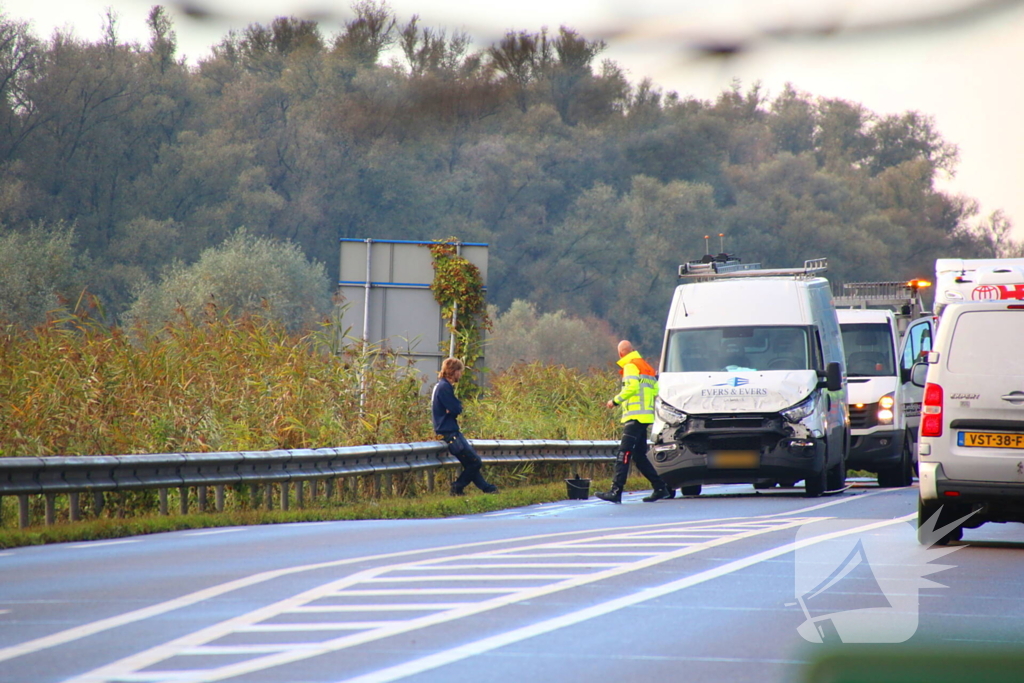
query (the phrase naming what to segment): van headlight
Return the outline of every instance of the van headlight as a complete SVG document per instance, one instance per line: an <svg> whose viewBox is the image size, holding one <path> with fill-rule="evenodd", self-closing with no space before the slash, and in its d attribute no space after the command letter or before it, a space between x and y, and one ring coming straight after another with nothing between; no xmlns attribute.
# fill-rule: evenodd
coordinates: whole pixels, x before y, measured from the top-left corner
<svg viewBox="0 0 1024 683"><path fill-rule="evenodd" d="M880 398L878 403L877 420L879 424L892 424L894 419L894 407L895 403L893 393L888 393Z"/></svg>
<svg viewBox="0 0 1024 683"><path fill-rule="evenodd" d="M664 422L671 425L679 424L684 422L688 419L688 415L684 412L676 408L659 397L655 398L655 411L658 418Z"/></svg>
<svg viewBox="0 0 1024 683"><path fill-rule="evenodd" d="M781 411L782 416L788 421L792 423L797 423L812 415L815 409L815 398L813 394L801 402L787 409Z"/></svg>

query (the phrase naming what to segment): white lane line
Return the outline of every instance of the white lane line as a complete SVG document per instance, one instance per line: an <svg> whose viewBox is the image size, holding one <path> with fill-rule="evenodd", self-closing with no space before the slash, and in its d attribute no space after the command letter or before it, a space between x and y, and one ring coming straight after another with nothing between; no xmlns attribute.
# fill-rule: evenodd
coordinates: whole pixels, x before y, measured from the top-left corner
<svg viewBox="0 0 1024 683"><path fill-rule="evenodd" d="M528 589L528 587L506 587L458 588L418 588L396 589L347 589L329 593L323 597L374 596L423 595L469 595L493 593L514 592Z"/></svg>
<svg viewBox="0 0 1024 683"><path fill-rule="evenodd" d="M317 648L271 654L217 668L191 672L191 677L176 676L177 680L209 682L231 678L327 653L345 649L456 620L655 566L669 561L741 540L794 528L826 518L791 518L779 520L774 527L755 529L711 540L699 545L690 546L605 570L581 575L559 582L551 583L496 597L463 608L441 612L397 623L393 626L344 636L320 643ZM238 630L238 626L254 624L312 598L320 598L331 585L307 592L206 628L75 677L64 683L80 683L118 679L123 671L138 671L174 656L181 650L208 643ZM361 584L394 567L377 567L343 579L335 583ZM435 558L422 563L441 563L446 558Z"/></svg>
<svg viewBox="0 0 1024 683"><path fill-rule="evenodd" d="M583 563L555 562L553 563L485 563L451 564L410 568L406 568L401 571L422 570L435 570L444 571L452 569L510 568L584 568L617 566L622 563Z"/></svg>
<svg viewBox="0 0 1024 683"><path fill-rule="evenodd" d="M242 527L240 528L231 528L210 530L193 532L182 534L182 536L189 537L195 537L238 532L246 529L249 527Z"/></svg>
<svg viewBox="0 0 1024 683"><path fill-rule="evenodd" d="M871 523L850 529L826 534L791 543L728 563L670 583L640 591L635 594L612 600L564 615L424 657L399 665L344 680L344 683L388 683L459 661L514 643L563 628L718 578L805 547L836 538L909 521L917 516L916 512L900 518Z"/></svg>
<svg viewBox="0 0 1024 683"><path fill-rule="evenodd" d="M177 598L143 608L78 626L8 647L0 648L0 662L66 643L192 605L228 593L278 578L308 571L332 568L361 563L418 555L510 543L520 543L538 539L553 538L595 533L590 530L542 534L516 538L482 541L372 555L271 570L244 577L196 591Z"/></svg>
<svg viewBox="0 0 1024 683"><path fill-rule="evenodd" d="M530 580L565 579L573 578L581 574L561 574L551 573L549 574L498 574L466 575L458 574L442 576L416 576L380 577L365 579L360 583L404 583L424 581L479 581Z"/></svg>
<svg viewBox="0 0 1024 683"><path fill-rule="evenodd" d="M523 537L491 540L393 552L271 570L244 577L203 589L160 603L78 626L8 647L0 648L0 662L66 643L192 605L228 593L288 575L367 562L491 545L521 543L543 538L569 537L608 531L623 531L631 526L614 528L550 533ZM732 520L768 519L801 514L835 505L859 501L875 495L899 493L901 488L879 490L855 496L835 499L825 503L799 509L745 518L729 517L719 519L723 521ZM654 525L635 525L631 528L648 529L662 527L678 526L680 521ZM716 519L700 519L692 522L708 524Z"/></svg>
<svg viewBox="0 0 1024 683"><path fill-rule="evenodd" d="M630 552L626 551L618 552L557 552L547 553L543 552L529 553L521 553L511 554L515 551L509 551L509 554L477 555L478 558L488 559L492 558L497 559L509 559L510 557L521 558L535 558L568 557L574 558L581 557L620 557L639 556L644 557L656 555L658 552L649 551L645 552Z"/></svg>
<svg viewBox="0 0 1024 683"><path fill-rule="evenodd" d="M563 549L568 548L583 548L587 549L594 548L622 548L645 547L679 547L680 543L659 543L655 542L645 543L632 542L627 539L619 539L611 538L606 540L614 541L619 540L619 543L591 543L565 544L559 544L550 546L550 547Z"/></svg>
<svg viewBox="0 0 1024 683"><path fill-rule="evenodd" d="M11 610L7 609L0 609L0 614L6 614L11 612Z"/></svg>
<svg viewBox="0 0 1024 683"><path fill-rule="evenodd" d="M383 628L402 622L398 620L385 620L381 621L345 622L305 623L257 624L237 628L235 632L298 632L344 630L359 630Z"/></svg>
<svg viewBox="0 0 1024 683"><path fill-rule="evenodd" d="M87 548L94 548L111 546L134 543L138 543L140 539L127 539L125 540L99 541L93 541L85 543L71 545L67 547L78 549Z"/></svg>
<svg viewBox="0 0 1024 683"><path fill-rule="evenodd" d="M234 655L239 654L261 654L274 653L289 650L294 648L313 647L312 645L290 644L261 644L255 645L215 646L200 646L178 653L184 656Z"/></svg>
<svg viewBox="0 0 1024 683"><path fill-rule="evenodd" d="M435 603L404 603L333 605L311 605L295 607L289 613L325 613L348 612L370 612L381 611L385 612L398 611L428 611L461 608L473 603L464 602L439 602Z"/></svg>

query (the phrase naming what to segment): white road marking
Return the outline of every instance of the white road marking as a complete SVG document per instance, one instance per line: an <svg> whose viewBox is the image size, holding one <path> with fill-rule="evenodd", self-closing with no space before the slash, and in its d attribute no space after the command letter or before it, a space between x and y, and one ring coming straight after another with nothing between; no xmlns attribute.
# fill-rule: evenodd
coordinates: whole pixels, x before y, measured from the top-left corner
<svg viewBox="0 0 1024 683"><path fill-rule="evenodd" d="M600 530L549 533L525 537L503 539L393 552L271 570L244 577L196 591L171 600L85 624L8 647L0 648L0 662L70 642L108 630L143 620L192 605L231 592L285 576L303 572L367 562L491 545L520 543L536 539L578 536L587 533L594 533ZM868 493L839 499L800 509L757 516L758 520L778 517L803 514L835 505L858 501L870 496L891 493L898 493L901 489L882 489ZM666 523L652 526L638 525L618 529L670 527L676 523ZM697 522L712 523L715 519L704 519ZM738 519L732 516L721 521Z"/></svg>
<svg viewBox="0 0 1024 683"><path fill-rule="evenodd" d="M676 545L674 550L602 570L575 575L566 575L564 579L495 596L460 608L441 611L321 642L317 646L269 654L215 668L187 671L174 667L173 680L210 682L240 676L323 654L353 647L396 635L450 622L484 612L633 572L722 545L764 534L790 529L825 518L790 517L776 520L762 520L761 526L696 544ZM335 582L209 627L70 679L67 683L80 683L111 680L125 680L126 676L174 657L184 650L207 644L254 625L273 630L282 625L258 623L325 595L344 596L350 592L339 588L387 580L382 574L405 567L441 564L473 558L469 556L442 557L401 565L368 569ZM642 533L625 534L621 529L604 538L642 538ZM419 577L401 577L401 581L424 580ZM453 580L464 581L466 576L453 576ZM542 578L558 578L559 575L541 575ZM538 546L525 546L523 550L533 550ZM675 523L677 528L688 523Z"/></svg>
<svg viewBox="0 0 1024 683"><path fill-rule="evenodd" d="M359 630L385 628L401 622L394 620L386 620L384 621L335 622L264 624L257 624L238 628L236 632L289 632L312 631L341 630Z"/></svg>
<svg viewBox="0 0 1024 683"><path fill-rule="evenodd" d="M353 612L394 611L433 611L441 609L452 609L466 606L473 603L459 602L439 603L406 603L372 604L330 605L300 606L295 608L290 612L299 613L320 613Z"/></svg>
<svg viewBox="0 0 1024 683"><path fill-rule="evenodd" d="M181 534L186 537L194 537L237 532L245 530L251 527L235 527L231 528L200 531Z"/></svg>
<svg viewBox="0 0 1024 683"><path fill-rule="evenodd" d="M346 679L343 683L387 683L430 670L514 643L563 628L708 581L817 543L852 534L864 532L917 518L914 513L900 518L876 522L791 543L722 565L691 576L554 618L411 661L364 675Z"/></svg>
<svg viewBox="0 0 1024 683"><path fill-rule="evenodd" d="M139 539L124 539L126 540L94 541L67 546L76 549L105 547L110 546L134 543L139 542Z"/></svg>

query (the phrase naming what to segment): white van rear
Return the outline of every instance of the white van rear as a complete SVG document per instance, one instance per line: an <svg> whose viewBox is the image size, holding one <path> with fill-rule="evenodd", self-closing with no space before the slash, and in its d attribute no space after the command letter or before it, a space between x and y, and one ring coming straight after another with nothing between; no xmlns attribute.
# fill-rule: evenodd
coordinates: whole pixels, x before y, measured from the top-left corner
<svg viewBox="0 0 1024 683"><path fill-rule="evenodd" d="M948 305L938 327L934 349L927 354L926 363L914 367L913 380L924 385L919 447L920 496L919 523L923 523L942 508L938 528L974 512L962 526L972 528L987 522L1024 522L1024 357L1021 353L1021 341L1024 337L1024 302L992 301ZM946 534L939 543L961 538L959 527Z"/></svg>
<svg viewBox="0 0 1024 683"><path fill-rule="evenodd" d="M703 483L752 483L758 486L805 481L808 496L844 486L849 433L842 341L828 281L815 275L822 267L801 269L749 271L711 276L677 286L666 323L653 434L652 463L669 486L682 488L684 494L698 494Z"/></svg>

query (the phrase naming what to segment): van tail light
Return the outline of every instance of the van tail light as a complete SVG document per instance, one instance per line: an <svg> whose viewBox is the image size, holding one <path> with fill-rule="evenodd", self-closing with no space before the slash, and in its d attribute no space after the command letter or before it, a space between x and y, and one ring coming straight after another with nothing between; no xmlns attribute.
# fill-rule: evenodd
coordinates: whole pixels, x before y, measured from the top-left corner
<svg viewBox="0 0 1024 683"><path fill-rule="evenodd" d="M941 437L943 428L943 392L941 386L933 383L925 383L920 430L921 436L932 437Z"/></svg>

